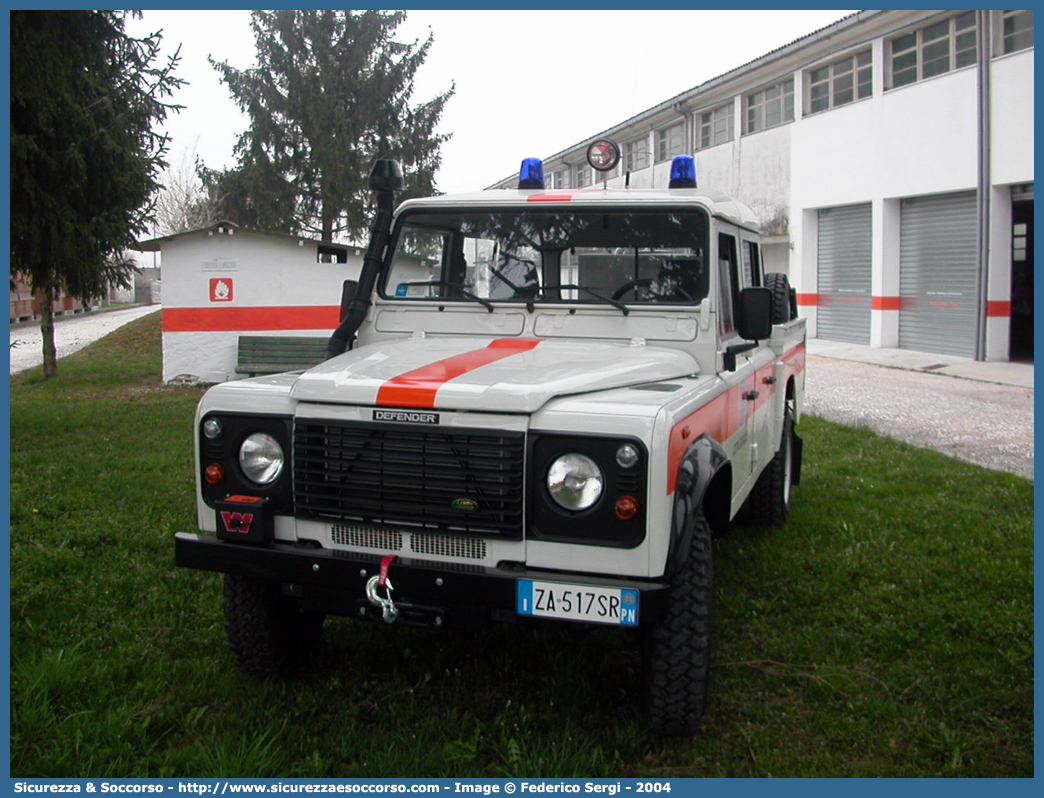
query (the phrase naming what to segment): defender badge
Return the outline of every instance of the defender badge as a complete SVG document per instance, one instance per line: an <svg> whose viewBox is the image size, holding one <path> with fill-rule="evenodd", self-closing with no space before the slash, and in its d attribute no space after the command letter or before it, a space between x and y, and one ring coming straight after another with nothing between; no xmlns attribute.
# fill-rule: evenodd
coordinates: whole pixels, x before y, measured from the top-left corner
<svg viewBox="0 0 1044 798"><path fill-rule="evenodd" d="M387 410L375 409L373 412L373 421L386 421L431 424L439 424L439 413L430 412L395 410Z"/></svg>
<svg viewBox="0 0 1044 798"><path fill-rule="evenodd" d="M472 499L464 498L456 498L451 503L451 507L458 512L469 513L476 512L479 508L478 503Z"/></svg>

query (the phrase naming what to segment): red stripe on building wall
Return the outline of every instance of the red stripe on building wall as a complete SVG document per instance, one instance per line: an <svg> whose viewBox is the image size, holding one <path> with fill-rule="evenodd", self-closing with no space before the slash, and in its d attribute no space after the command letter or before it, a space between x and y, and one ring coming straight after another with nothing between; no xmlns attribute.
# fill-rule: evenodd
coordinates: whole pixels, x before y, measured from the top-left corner
<svg viewBox="0 0 1044 798"><path fill-rule="evenodd" d="M796 298L797 304L801 306L816 306L818 303L818 294L812 293L797 293Z"/></svg>
<svg viewBox="0 0 1044 798"><path fill-rule="evenodd" d="M230 332L253 331L335 329L340 321L340 308L335 306L221 307L174 308L166 307L162 310L162 332Z"/></svg>
<svg viewBox="0 0 1044 798"><path fill-rule="evenodd" d="M421 408L433 408L438 389L450 380L488 364L521 352L531 350L539 344L539 340L525 339L497 339L484 348L464 353L430 364L392 379L382 385L378 392L376 404L382 406Z"/></svg>
<svg viewBox="0 0 1044 798"><path fill-rule="evenodd" d="M896 311L900 309L901 298L897 296L872 296L872 309L880 311Z"/></svg>
<svg viewBox="0 0 1044 798"><path fill-rule="evenodd" d="M1011 313L1011 303L1008 301L987 301L987 317L1010 317Z"/></svg>

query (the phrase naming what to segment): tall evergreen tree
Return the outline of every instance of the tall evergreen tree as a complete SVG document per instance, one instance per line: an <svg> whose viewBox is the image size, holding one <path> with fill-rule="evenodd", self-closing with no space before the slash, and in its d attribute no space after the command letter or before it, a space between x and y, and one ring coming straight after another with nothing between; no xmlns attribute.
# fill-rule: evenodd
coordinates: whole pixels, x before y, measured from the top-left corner
<svg viewBox="0 0 1044 798"><path fill-rule="evenodd" d="M454 87L426 102L411 104L416 72L426 59L433 38L409 44L394 40L395 31L405 18L404 12L290 10L252 13L252 26L256 40L258 67L244 70L210 60L251 123L237 144L239 168L215 176L226 188L226 195L246 192L255 222L268 229L317 235L328 241L338 234L357 239L363 233L369 213L368 174L373 161L384 156L402 160L412 194L434 193L434 175L440 163L440 145L449 137L433 133Z"/></svg>
<svg viewBox="0 0 1044 798"><path fill-rule="evenodd" d="M178 56L157 67L160 34L136 40L125 33L123 11L27 11L11 10L11 274L25 277L43 298L42 319L45 376L57 375L52 303L61 290L86 302L103 295L111 284L129 287L134 265L121 255L147 228L167 146L166 138L155 133L152 126L176 106L163 102L181 82L172 75Z"/></svg>

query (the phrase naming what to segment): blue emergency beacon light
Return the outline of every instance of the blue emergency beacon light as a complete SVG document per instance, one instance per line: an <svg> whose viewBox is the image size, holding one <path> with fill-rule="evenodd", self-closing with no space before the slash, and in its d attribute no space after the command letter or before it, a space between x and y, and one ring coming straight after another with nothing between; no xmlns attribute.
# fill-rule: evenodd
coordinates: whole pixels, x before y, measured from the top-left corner
<svg viewBox="0 0 1044 798"><path fill-rule="evenodd" d="M669 188L697 188L696 170L693 156L689 155L678 155L673 158L670 173Z"/></svg>
<svg viewBox="0 0 1044 798"><path fill-rule="evenodd" d="M544 189L545 185L542 160L538 158L525 158L522 162L519 175L518 189Z"/></svg>

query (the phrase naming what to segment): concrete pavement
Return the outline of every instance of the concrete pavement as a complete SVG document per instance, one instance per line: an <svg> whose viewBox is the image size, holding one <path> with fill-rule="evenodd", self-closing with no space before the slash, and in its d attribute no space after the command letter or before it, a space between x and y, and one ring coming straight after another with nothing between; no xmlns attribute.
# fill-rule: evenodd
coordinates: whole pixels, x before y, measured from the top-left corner
<svg viewBox="0 0 1044 798"><path fill-rule="evenodd" d="M996 362L982 362L957 356L918 352L899 349L877 348L811 338L808 342L808 354L910 371L919 371L1026 388L1034 390L1034 368L1032 363Z"/></svg>

